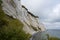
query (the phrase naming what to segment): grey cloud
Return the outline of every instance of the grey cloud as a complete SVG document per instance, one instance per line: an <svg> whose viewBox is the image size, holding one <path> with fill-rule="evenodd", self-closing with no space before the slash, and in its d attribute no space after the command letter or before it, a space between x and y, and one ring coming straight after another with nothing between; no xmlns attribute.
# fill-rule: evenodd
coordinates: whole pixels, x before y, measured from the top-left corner
<svg viewBox="0 0 60 40"><path fill-rule="evenodd" d="M52 28L53 29L53 28L56 29L56 28L59 29L60 28L60 23L59 22L60 22L60 13L59 16L56 17L56 14L54 12L52 12L53 9L56 5L60 4L60 0L36 0L39 1L38 3L36 4L36 2L33 0L32 4L31 2L32 0L21 0L23 2L22 4L24 4L29 9L29 11L31 11L33 14L38 15L40 17L40 22L41 22L46 25L46 27L47 29ZM55 24L57 22L57 24ZM33 2L35 2L33 3ZM35 3L35 5L34 4ZM37 4L39 4L37 5ZM46 23L46 22L48 22ZM51 14L51 15L50 14ZM49 16L50 15L50 16Z"/></svg>

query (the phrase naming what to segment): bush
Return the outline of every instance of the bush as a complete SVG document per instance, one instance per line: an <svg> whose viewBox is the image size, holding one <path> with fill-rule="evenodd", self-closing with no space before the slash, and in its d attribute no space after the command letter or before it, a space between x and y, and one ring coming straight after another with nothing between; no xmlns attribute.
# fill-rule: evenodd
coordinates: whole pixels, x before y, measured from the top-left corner
<svg viewBox="0 0 60 40"><path fill-rule="evenodd" d="M2 0L0 0L0 5L1 7Z"/></svg>
<svg viewBox="0 0 60 40"><path fill-rule="evenodd" d="M50 37L49 40L60 40L60 38L54 37Z"/></svg>
<svg viewBox="0 0 60 40"><path fill-rule="evenodd" d="M48 34L46 34L48 39L49 40L60 40L60 38L51 36Z"/></svg>

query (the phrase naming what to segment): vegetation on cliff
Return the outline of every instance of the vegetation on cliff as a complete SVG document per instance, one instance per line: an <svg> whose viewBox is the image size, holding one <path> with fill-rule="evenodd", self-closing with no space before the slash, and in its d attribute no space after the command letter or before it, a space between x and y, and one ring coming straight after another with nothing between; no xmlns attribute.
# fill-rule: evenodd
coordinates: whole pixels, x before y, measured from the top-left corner
<svg viewBox="0 0 60 40"><path fill-rule="evenodd" d="M29 38L29 34L26 34L22 29L24 25L23 24L20 20L16 19L15 19L11 16L7 15L3 12L1 4L3 2L0 0L0 40L28 40Z"/></svg>
<svg viewBox="0 0 60 40"><path fill-rule="evenodd" d="M50 38L49 34L47 34L48 40L60 40L60 38L56 37L52 37L52 35Z"/></svg>

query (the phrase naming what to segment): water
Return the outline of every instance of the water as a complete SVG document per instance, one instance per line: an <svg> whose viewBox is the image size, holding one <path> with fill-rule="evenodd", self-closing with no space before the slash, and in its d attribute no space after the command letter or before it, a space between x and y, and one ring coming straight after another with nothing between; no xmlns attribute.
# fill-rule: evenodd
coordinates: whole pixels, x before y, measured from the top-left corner
<svg viewBox="0 0 60 40"><path fill-rule="evenodd" d="M39 32L33 35L32 36L30 39L31 40L48 40L48 38L46 34L48 34L53 37L57 37L60 38L60 29L49 29L43 32Z"/></svg>
<svg viewBox="0 0 60 40"><path fill-rule="evenodd" d="M51 36L60 38L60 29L51 29L47 30L47 33Z"/></svg>

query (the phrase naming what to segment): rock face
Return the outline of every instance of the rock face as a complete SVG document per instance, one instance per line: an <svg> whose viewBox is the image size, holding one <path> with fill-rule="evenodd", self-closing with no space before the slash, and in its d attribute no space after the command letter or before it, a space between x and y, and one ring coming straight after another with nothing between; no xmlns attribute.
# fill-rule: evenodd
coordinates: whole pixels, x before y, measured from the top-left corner
<svg viewBox="0 0 60 40"><path fill-rule="evenodd" d="M21 20L24 25L23 29L26 33L33 34L39 31L44 31L45 29L43 25L39 23L38 17L39 19L39 17L34 15L30 12L28 10L25 6L21 5L21 0L1 0L3 1L2 6L3 10L5 13L6 14L13 17L14 18L16 18L20 20L20 22Z"/></svg>
<svg viewBox="0 0 60 40"><path fill-rule="evenodd" d="M45 30L44 32L38 32L31 37L30 40L48 40L48 38L46 34L47 34Z"/></svg>

